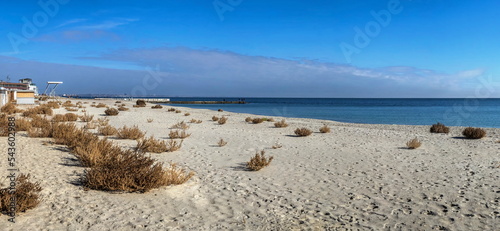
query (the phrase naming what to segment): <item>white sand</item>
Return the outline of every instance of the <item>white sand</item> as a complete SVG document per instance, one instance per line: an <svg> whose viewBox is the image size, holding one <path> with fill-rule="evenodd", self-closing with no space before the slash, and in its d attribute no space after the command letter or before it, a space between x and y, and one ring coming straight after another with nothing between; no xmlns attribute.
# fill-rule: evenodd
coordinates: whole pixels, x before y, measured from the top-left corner
<svg viewBox="0 0 500 231"><path fill-rule="evenodd" d="M195 172L195 176L183 185L159 188L144 194L133 193L115 194L99 191L86 191L77 183L84 170L64 146L42 144L46 139L27 138L25 131L18 134L18 163L23 173L30 173L33 180L41 182L44 200L38 207L18 216L15 224L8 222L8 216L0 215L1 230L134 230L326 230L494 230L500 228L500 154L500 129L487 129L488 136L480 140L459 139L462 128L452 127L450 134L430 134L427 126L367 125L308 119L286 119L290 126L286 128L274 128L273 123L251 124L244 122L245 117L253 115L176 107L182 110L180 114L167 112L168 106L158 110L147 108L132 108L133 103L123 101L131 110L109 118L112 126L137 125L149 135L162 139L167 139L170 126L183 120L187 122L192 118L204 120L202 124L190 124L190 137L185 140L181 151L150 155L164 163L172 161ZM259 150L266 150L266 155L275 156L271 165L257 172L246 171L243 164ZM325 123L331 126L333 132L328 134L315 133L308 137L293 137L294 128L307 127L317 131ZM7 175L7 140L1 142L0 174ZM417 136L424 144L418 150L405 149L407 141ZM94 108L84 103L88 112L102 118L105 108ZM229 117L227 124L220 125L210 120L213 115ZM136 141L111 139L126 148L133 148ZM223 147L215 146L221 137L229 143ZM277 142L284 146L279 149L270 149ZM57 109L55 113L66 113L66 109ZM102 101L113 106L114 101L108 101ZM3 188L8 179L2 178ZM152 123L147 122L148 117L154 119ZM190 116L184 116L184 112L190 112Z"/></svg>

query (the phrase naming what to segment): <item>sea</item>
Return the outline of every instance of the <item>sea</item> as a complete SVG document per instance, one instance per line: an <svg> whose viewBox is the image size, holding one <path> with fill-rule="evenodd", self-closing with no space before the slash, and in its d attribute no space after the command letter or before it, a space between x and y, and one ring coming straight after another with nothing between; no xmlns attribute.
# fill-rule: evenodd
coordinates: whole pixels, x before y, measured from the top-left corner
<svg viewBox="0 0 500 231"><path fill-rule="evenodd" d="M221 109L231 112L256 114L264 116L277 117L310 118L352 123L377 124L420 125L431 125L439 122L449 126L466 126L500 128L500 98L494 98L455 98L451 99L421 98L415 99L404 98L400 99L390 98L276 98L190 98L170 97L170 101L233 101L244 100L247 104L204 104L200 105L190 104L179 104L175 106L216 110Z"/></svg>

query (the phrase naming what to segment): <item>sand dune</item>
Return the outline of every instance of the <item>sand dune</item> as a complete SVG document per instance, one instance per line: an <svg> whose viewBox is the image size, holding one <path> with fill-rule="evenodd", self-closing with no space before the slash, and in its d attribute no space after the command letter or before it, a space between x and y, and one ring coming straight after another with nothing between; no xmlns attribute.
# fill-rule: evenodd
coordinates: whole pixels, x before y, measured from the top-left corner
<svg viewBox="0 0 500 231"><path fill-rule="evenodd" d="M32 179L41 183L44 200L38 207L18 216L15 224L8 222L6 215L0 215L0 226L4 230L274 230L492 230L500 228L500 142L500 129L487 129L488 136L480 140L460 139L462 128L452 126L450 134L430 134L427 126L375 125L341 123L321 120L288 118L289 127L276 129L271 121L258 124L245 123L245 118L253 115L178 107L183 113L168 113L166 109L132 108L132 102L124 102L131 109L109 118L111 126L137 125L144 131L160 139L167 139L170 126L178 122L193 119L203 120L202 124L189 124L191 136L184 140L182 149L172 153L148 154L162 162L174 162L195 172L195 176L183 185L164 187L144 194L132 193L110 193L83 189L78 181L84 169L64 146L43 143L51 139L29 139L23 131L18 134L19 163L21 172L32 174ZM267 156L275 156L271 165L257 172L247 171L243 165L259 150L265 150ZM295 137L293 130L299 127L307 127L315 131L310 137ZM422 141L422 147L415 150L405 149L406 142L416 136ZM95 119L103 117L105 108L94 108L84 104L88 113L95 114ZM135 147L136 141L111 139L125 148ZM229 117L226 125L220 125L210 119L213 115ZM317 132L323 124L328 124L333 132L324 134ZM6 175L6 153L0 160L2 175ZM229 143L223 147L216 146L221 137ZM7 146L6 141L0 143L4 154ZM283 148L271 149L278 142ZM106 104L113 105L114 101L101 100ZM62 107L55 113L67 113ZM3 188L8 180L2 178ZM184 112L189 112L191 116L184 116ZM146 119L154 119L150 124ZM83 127L84 122L76 122ZM276 121L283 119L275 116Z"/></svg>

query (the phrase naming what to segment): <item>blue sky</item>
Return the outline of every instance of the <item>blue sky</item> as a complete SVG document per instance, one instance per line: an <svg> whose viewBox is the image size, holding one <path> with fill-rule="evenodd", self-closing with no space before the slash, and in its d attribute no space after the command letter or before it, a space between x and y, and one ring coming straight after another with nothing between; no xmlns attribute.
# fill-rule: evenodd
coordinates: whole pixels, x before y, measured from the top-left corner
<svg viewBox="0 0 500 231"><path fill-rule="evenodd" d="M9 76L13 80L30 77L43 89L46 81L64 81L58 93L78 94L89 93L104 93L136 95L254 97L500 97L500 68L498 64L500 47L500 20L497 15L500 3L492 0L478 1L427 0L307 1L218 0L212 1L98 1L56 0L2 2L0 27L0 80Z"/></svg>

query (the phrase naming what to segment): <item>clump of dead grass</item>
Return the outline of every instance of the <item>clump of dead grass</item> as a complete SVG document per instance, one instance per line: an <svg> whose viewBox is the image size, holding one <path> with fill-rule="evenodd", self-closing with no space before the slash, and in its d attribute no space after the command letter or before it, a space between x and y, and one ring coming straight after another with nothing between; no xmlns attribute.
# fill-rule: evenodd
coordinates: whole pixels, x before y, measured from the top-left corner
<svg viewBox="0 0 500 231"><path fill-rule="evenodd" d="M149 123L151 123L155 120L151 119L147 119L148 124Z"/></svg>
<svg viewBox="0 0 500 231"><path fill-rule="evenodd" d="M108 116L115 116L119 114L119 111L115 108L109 108L105 110L105 114Z"/></svg>
<svg viewBox="0 0 500 231"><path fill-rule="evenodd" d="M119 129L118 130L117 137L121 139L131 139L136 140L144 137L145 133L140 130L137 126L129 127L125 126Z"/></svg>
<svg viewBox="0 0 500 231"><path fill-rule="evenodd" d="M445 126L445 125L438 122L437 124L433 124L430 129L430 132L433 133L447 133L445 134L449 133L449 128Z"/></svg>
<svg viewBox="0 0 500 231"><path fill-rule="evenodd" d="M411 140L406 143L406 145L408 148L409 149L416 149L420 147L421 146L421 142L416 138L415 138Z"/></svg>
<svg viewBox="0 0 500 231"><path fill-rule="evenodd" d="M163 107L164 106L158 104L151 107L153 109L162 109Z"/></svg>
<svg viewBox="0 0 500 231"><path fill-rule="evenodd" d="M145 107L147 103L146 104L145 100L137 100L136 102L136 106L139 107Z"/></svg>
<svg viewBox="0 0 500 231"><path fill-rule="evenodd" d="M12 103L8 103L6 104L5 105L1 107L0 111L4 113L11 114L13 114L18 113L23 111L19 109Z"/></svg>
<svg viewBox="0 0 500 231"><path fill-rule="evenodd" d="M218 121L219 119L219 117L215 116L213 116L212 119L212 121Z"/></svg>
<svg viewBox="0 0 500 231"><path fill-rule="evenodd" d="M486 131L483 129L482 128L478 128L468 127L463 130L462 135L463 135L468 139L480 139L486 136Z"/></svg>
<svg viewBox="0 0 500 231"><path fill-rule="evenodd" d="M222 116L224 117L222 117L218 120L218 124L222 125L226 123L228 119L229 118Z"/></svg>
<svg viewBox="0 0 500 231"><path fill-rule="evenodd" d="M218 142L219 143L217 143L219 147L222 147L226 145L227 144L227 140L226 142L225 140L221 138Z"/></svg>
<svg viewBox="0 0 500 231"><path fill-rule="evenodd" d="M330 133L331 131L330 127L326 125L323 126L318 130L322 133Z"/></svg>
<svg viewBox="0 0 500 231"><path fill-rule="evenodd" d="M282 120L278 122L274 123L275 127L279 128L288 127L288 125L285 120L284 118L283 120Z"/></svg>
<svg viewBox="0 0 500 231"><path fill-rule="evenodd" d="M118 130L110 125L105 125L107 126L100 126L98 130L98 133L105 136L109 136L116 135L118 132Z"/></svg>
<svg viewBox="0 0 500 231"><path fill-rule="evenodd" d="M179 132L179 130L171 130L169 134L170 139L184 139L190 136L191 135L189 132L188 134L184 128L183 130Z"/></svg>
<svg viewBox="0 0 500 231"><path fill-rule="evenodd" d="M297 136L301 137L308 136L312 134L312 131L310 129L306 128L297 128L294 132Z"/></svg>
<svg viewBox="0 0 500 231"><path fill-rule="evenodd" d="M178 123L173 125L173 126L170 127L173 129L182 129L184 130L189 129L190 126L186 123L183 121L179 122Z"/></svg>
<svg viewBox="0 0 500 231"><path fill-rule="evenodd" d="M107 105L103 103L100 103L95 106L97 108L103 108L107 106Z"/></svg>
<svg viewBox="0 0 500 231"><path fill-rule="evenodd" d="M36 207L40 204L41 200L41 194L42 188L39 182L32 183L29 179L30 175L21 174L15 179L16 187L15 191L13 191L7 187L0 189L0 211L5 214L14 213L25 212ZM11 209L11 204L15 200L14 212Z"/></svg>
<svg viewBox="0 0 500 231"><path fill-rule="evenodd" d="M254 157L251 158L249 162L247 162L247 168L254 171L258 171L265 167L269 165L273 159L273 157L272 156L268 158L265 157L265 152L263 149L260 153L258 152L256 153Z"/></svg>
<svg viewBox="0 0 500 231"><path fill-rule="evenodd" d="M119 106L121 107L118 107L118 111L127 111L130 109L128 108L123 106Z"/></svg>
<svg viewBox="0 0 500 231"><path fill-rule="evenodd" d="M82 114L84 115L79 116L80 120L83 122L91 122L93 120L94 116L95 115L90 115L86 113Z"/></svg>

